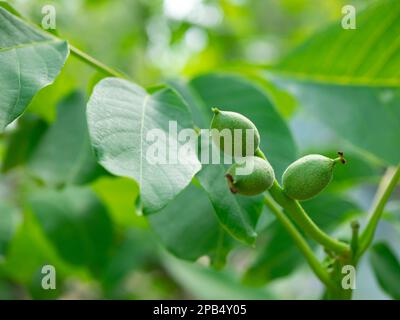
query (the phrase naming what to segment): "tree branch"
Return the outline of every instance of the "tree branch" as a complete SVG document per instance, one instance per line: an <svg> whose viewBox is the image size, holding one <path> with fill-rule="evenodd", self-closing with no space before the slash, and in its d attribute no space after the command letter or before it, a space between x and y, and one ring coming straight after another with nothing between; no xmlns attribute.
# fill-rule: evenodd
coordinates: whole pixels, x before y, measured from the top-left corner
<svg viewBox="0 0 400 320"><path fill-rule="evenodd" d="M290 235L306 259L311 268L321 281L323 283L331 290L336 291L337 287L330 277L328 272L324 269L316 257L308 244L301 234L292 223L288 217L277 207L269 196L265 196L264 201L265 205L272 211L278 220L279 220Z"/></svg>

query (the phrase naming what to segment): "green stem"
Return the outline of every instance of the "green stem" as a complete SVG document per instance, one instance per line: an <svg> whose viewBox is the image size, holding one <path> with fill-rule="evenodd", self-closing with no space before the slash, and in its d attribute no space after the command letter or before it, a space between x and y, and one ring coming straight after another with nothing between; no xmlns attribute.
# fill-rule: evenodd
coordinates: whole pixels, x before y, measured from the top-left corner
<svg viewBox="0 0 400 320"><path fill-rule="evenodd" d="M255 156L259 157L267 161L268 161L265 155L260 148L257 148L255 152Z"/></svg>
<svg viewBox="0 0 400 320"><path fill-rule="evenodd" d="M86 53L71 45L69 45L70 50L71 54L92 67L105 74L110 76L127 79L128 77L124 74L108 66L94 58Z"/></svg>
<svg viewBox="0 0 400 320"><path fill-rule="evenodd" d="M331 237L319 228L307 214L299 203L298 201L292 199L286 195L282 189L277 181L275 179L273 186L269 190L269 192L275 201L288 212L292 218L300 228L302 228L307 235L323 246L341 255L349 255L350 251L350 247L346 244Z"/></svg>
<svg viewBox="0 0 400 320"><path fill-rule="evenodd" d="M85 63L105 74L110 76L128 79L128 76L123 73L116 70L99 61L93 57L88 54L69 44L70 53ZM58 40L64 40L57 35L47 30L42 29L41 27L26 17L23 16L11 6L4 7L13 14L17 16L26 23L27 23L33 27L40 30L40 32L50 35L54 38Z"/></svg>
<svg viewBox="0 0 400 320"><path fill-rule="evenodd" d="M324 269L303 237L290 220L274 203L268 196L264 196L264 201L265 205L274 213L276 217L282 224L293 239L295 243L298 247L305 257L308 263L314 272L318 277L330 290L335 292L338 290L335 284L331 279L328 272Z"/></svg>
<svg viewBox="0 0 400 320"><path fill-rule="evenodd" d="M269 191L269 192L275 201L290 214L292 218L304 231L310 237L325 247L339 254L346 256L350 254L350 246L331 237L319 228L309 217L298 201L292 199L285 194L276 179ZM259 147L254 154L262 159L267 160L265 155ZM338 159L343 162L344 160L343 155L339 153L340 157Z"/></svg>
<svg viewBox="0 0 400 320"><path fill-rule="evenodd" d="M353 260L357 255L358 249L359 235L359 231L360 225L357 220L353 221L352 221L351 225L352 233L351 244L350 244L352 252L352 254Z"/></svg>
<svg viewBox="0 0 400 320"><path fill-rule="evenodd" d="M358 254L357 255L357 260L359 259L371 244L379 221L381 217L386 204L400 179L400 164L398 167L392 167L388 168L385 174L382 179L375 197L374 205L372 207L373 209L368 223L360 237Z"/></svg>

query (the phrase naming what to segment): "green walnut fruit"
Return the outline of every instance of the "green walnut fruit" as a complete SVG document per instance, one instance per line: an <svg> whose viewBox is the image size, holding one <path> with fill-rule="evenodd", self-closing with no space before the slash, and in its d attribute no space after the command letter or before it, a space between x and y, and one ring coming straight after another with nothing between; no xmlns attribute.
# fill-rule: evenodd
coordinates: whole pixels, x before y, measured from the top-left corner
<svg viewBox="0 0 400 320"><path fill-rule="evenodd" d="M211 129L215 129L219 132L212 132L214 143L224 152L232 156L252 156L259 147L260 139L259 133L253 122L241 114L234 112L226 111L222 111L216 108L212 108L214 115L211 124ZM231 138L231 144L230 148L225 148L224 140L225 142L224 133L228 133ZM253 141L253 147L247 145L247 141ZM239 129L238 133L235 140L235 129ZM246 134L250 134L249 138ZM222 131L227 128L228 130ZM249 129L251 131L245 131ZM240 141L238 137L241 137Z"/></svg>
<svg viewBox="0 0 400 320"><path fill-rule="evenodd" d="M269 189L272 185L275 179L274 170L268 161L255 156L248 156L243 158L243 162L233 164L226 173L226 178L227 178L229 187L232 193L236 193L248 196L251 196L259 194ZM243 169L247 170L247 174L243 174ZM238 169L241 168L242 172Z"/></svg>
<svg viewBox="0 0 400 320"><path fill-rule="evenodd" d="M333 159L320 155L314 154L305 156L292 163L285 171L282 177L282 181L284 192L290 197L297 200L307 200L319 194L330 182L333 176L333 168L337 162L345 163L345 159L343 157L343 153L339 152L339 158Z"/></svg>

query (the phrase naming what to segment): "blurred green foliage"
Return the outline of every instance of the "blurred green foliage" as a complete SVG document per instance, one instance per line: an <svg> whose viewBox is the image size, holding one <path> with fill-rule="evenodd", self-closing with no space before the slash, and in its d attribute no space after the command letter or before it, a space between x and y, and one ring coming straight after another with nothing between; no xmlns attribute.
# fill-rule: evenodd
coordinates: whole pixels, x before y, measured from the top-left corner
<svg viewBox="0 0 400 320"><path fill-rule="evenodd" d="M95 84L105 76L71 56L55 83L43 89L34 97L25 114L0 134L0 299L94 298L149 299L210 298L231 299L320 298L322 292L289 238L266 210L257 205L257 199L246 204L256 224L251 226L258 234L255 249L238 242L221 227L214 212L218 199L211 199L219 183L200 188L205 171L168 206L148 218L141 215L139 186L132 180L113 176L97 165L91 149L84 114L85 104ZM39 24L43 16L41 8L51 3L57 10L57 35L101 61L122 71L144 87L168 82L187 100L197 126L208 127L207 109L214 104L226 105L253 118L264 135L272 139L263 141L265 149L271 151L273 165L279 173L299 155L314 152L331 155L344 146L351 166L338 169L334 181L321 197L306 203L305 208L322 216L311 216L323 228L345 238L349 233L347 221L368 207L385 164L398 161L398 139L393 139L399 130L397 118L374 110L389 95L393 104L397 103L398 90L308 83L282 78L271 80L255 71L261 69L302 72L317 75L326 62L320 52L321 42L303 44L304 51L280 64L276 63L312 35L321 31L330 23L341 18L343 5L351 3L360 10L381 1L319 0L163 0L14 0L8 2L34 23ZM371 278L372 268L363 264L358 281L368 281L369 285L356 293L356 298L388 298L397 289L391 287L391 277ZM377 236L399 250L400 221L396 209L387 213L388 222ZM365 113L365 109L351 109L361 101L370 112L372 122L379 117L378 136L365 134L370 128L365 122L356 130L343 120ZM391 250L381 245L375 247L372 257L374 270L389 266L398 273L398 262ZM41 289L41 267L46 264L55 265L57 272L57 290L49 291ZM339 102L331 97L352 96L341 104L342 114L333 114ZM339 72L334 63L346 62L349 56L331 57L332 70ZM242 74L242 79L214 75L219 71ZM322 104L331 110L322 114L319 122L309 114L317 114ZM331 33L324 45L327 51L339 36ZM385 144L386 131L380 129L390 124L391 134ZM267 117L272 127L262 122ZM310 67L312 60L321 62Z"/></svg>

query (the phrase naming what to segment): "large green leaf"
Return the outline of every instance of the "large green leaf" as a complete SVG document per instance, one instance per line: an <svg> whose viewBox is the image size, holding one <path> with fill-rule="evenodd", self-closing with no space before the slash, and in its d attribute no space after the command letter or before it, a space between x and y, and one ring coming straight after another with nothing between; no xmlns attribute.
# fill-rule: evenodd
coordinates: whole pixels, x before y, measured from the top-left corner
<svg viewBox="0 0 400 320"><path fill-rule="evenodd" d="M382 289L388 294L395 299L400 299L400 263L392 250L387 244L383 243L378 243L371 248L370 259L375 275Z"/></svg>
<svg viewBox="0 0 400 320"><path fill-rule="evenodd" d="M64 64L69 52L67 42L59 40L24 22L4 9L0 7L0 90L2 97L0 104L0 132L24 111L35 94L42 88L52 83L59 73Z"/></svg>
<svg viewBox="0 0 400 320"><path fill-rule="evenodd" d="M265 231L267 239L267 242L260 241L257 246L258 247L255 258L251 263L249 267L246 271L243 277L243 282L252 286L261 286L268 282L278 278L288 276L301 262L302 256L298 250L295 243L287 233L284 227L278 222L274 221Z"/></svg>
<svg viewBox="0 0 400 320"><path fill-rule="evenodd" d="M58 107L58 113L56 122L47 131L34 151L30 160L28 166L32 174L44 181L47 185L54 186L58 186L66 184L80 184L85 183L91 180L101 173L102 169L97 163L90 143L85 115L85 103L84 96L78 92L74 92L61 101Z"/></svg>
<svg viewBox="0 0 400 320"><path fill-rule="evenodd" d="M292 92L308 112L319 119L337 134L363 150L391 164L397 164L400 160L400 151L397 140L400 135L400 84L399 78L400 56L398 33L400 29L400 2L395 0L381 1L362 12L357 12L357 30L344 30L339 21L311 38L281 61L278 65L269 72L273 81Z"/></svg>
<svg viewBox="0 0 400 320"><path fill-rule="evenodd" d="M264 231L267 240L265 245L260 244L260 250L244 276L244 282L254 285L262 285L275 279L289 275L304 260L298 249L290 236L280 223L275 221ZM319 197L303 203L304 208L317 225L328 232L349 219L360 211L354 203L343 197L333 194L319 195Z"/></svg>
<svg viewBox="0 0 400 320"><path fill-rule="evenodd" d="M214 210L205 192L199 187L191 184L162 210L154 214L148 216L149 223L166 248L179 258L190 260L195 260L204 255L210 255L213 260L218 263L223 262L228 249L225 237L229 237L221 227L215 215ZM190 207L186 206L190 203Z"/></svg>
<svg viewBox="0 0 400 320"><path fill-rule="evenodd" d="M87 188L70 187L61 191L47 190L37 192L30 196L29 203L32 210L45 234L62 258L69 263L78 266L88 266L92 270L96 272L100 270L106 263L113 237L113 232L110 218L106 209L92 191Z"/></svg>
<svg viewBox="0 0 400 320"><path fill-rule="evenodd" d="M316 117L339 136L348 141L361 150L387 163L395 165L400 161L400 152L398 146L397 138L400 134L400 90L392 88L353 86L345 86L312 82L298 82L288 78L276 80L278 84L282 84L292 91L310 116Z"/></svg>
<svg viewBox="0 0 400 320"><path fill-rule="evenodd" d="M133 178L139 183L144 214L154 212L162 208L189 184L195 173L201 168L194 150L186 153L176 161L169 161L168 157L174 154L159 149L158 157L167 159L164 164L153 164L148 160L147 153L149 149L154 143L148 141L147 135L150 131L155 129L165 137L160 137L157 142L168 148L168 143L174 139L173 134L169 132L169 121L176 121L178 133L181 129L193 128L189 109L173 90L166 88L160 90L152 94L147 93L144 89L135 84L124 80L113 78L108 78L103 80L96 86L88 104L87 114L91 139L100 163L109 171L115 175Z"/></svg>

